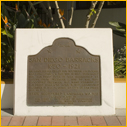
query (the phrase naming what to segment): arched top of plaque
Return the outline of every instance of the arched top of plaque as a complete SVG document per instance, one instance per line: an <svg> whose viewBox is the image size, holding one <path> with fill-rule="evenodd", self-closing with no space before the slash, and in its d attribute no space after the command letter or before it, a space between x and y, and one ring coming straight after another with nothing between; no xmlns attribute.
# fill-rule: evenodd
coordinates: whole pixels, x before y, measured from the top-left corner
<svg viewBox="0 0 127 127"><path fill-rule="evenodd" d="M53 43L53 44L43 48L42 50L41 48L41 52L40 50L36 55L42 54L44 52L45 52L46 49L48 54L54 53L50 51L53 50L56 52L58 50L60 50L62 53L62 48L64 52L65 51L66 54L68 52L69 54L72 50L74 54L75 53L80 54L85 52L85 54L89 53L87 54L94 56L100 56L98 55L94 55L90 53L87 49L81 46L76 45L75 41L73 39L69 38L58 38L54 40ZM35 56L35 55L31 55L31 56ZM57 50L54 50L55 49Z"/></svg>

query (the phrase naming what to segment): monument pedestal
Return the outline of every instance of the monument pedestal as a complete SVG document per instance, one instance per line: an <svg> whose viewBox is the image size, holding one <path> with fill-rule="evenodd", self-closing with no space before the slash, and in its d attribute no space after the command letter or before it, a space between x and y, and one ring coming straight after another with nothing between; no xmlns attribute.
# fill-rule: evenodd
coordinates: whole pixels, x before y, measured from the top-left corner
<svg viewBox="0 0 127 127"><path fill-rule="evenodd" d="M15 64L15 81L14 86L15 90L14 109L14 115L26 115L54 116L93 115L111 115L115 114L114 91L114 85L113 58L112 29L17 29L16 32Z"/></svg>

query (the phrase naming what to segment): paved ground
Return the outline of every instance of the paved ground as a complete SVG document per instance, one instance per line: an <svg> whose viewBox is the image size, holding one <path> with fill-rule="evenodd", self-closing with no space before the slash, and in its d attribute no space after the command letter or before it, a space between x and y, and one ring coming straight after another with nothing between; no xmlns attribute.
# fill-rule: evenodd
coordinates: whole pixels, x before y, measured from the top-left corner
<svg viewBox="0 0 127 127"><path fill-rule="evenodd" d="M13 116L12 114L12 110L7 110L1 111L1 126L126 126L126 118L125 109L124 109L120 111L117 111L117 114L112 116Z"/></svg>

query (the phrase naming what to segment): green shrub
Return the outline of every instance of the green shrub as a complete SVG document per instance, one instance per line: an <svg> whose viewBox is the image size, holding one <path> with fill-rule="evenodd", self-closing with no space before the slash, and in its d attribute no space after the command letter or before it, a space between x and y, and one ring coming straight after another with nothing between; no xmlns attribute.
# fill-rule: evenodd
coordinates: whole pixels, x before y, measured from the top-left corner
<svg viewBox="0 0 127 127"><path fill-rule="evenodd" d="M114 74L116 78L125 78L126 76L126 46L122 47L124 48L118 49L118 50L116 54L114 56Z"/></svg>

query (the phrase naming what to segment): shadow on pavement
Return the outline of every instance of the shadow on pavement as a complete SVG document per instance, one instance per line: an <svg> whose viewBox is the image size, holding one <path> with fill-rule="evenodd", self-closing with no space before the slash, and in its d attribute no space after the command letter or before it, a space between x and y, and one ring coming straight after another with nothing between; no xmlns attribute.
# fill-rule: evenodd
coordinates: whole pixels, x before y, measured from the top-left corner
<svg viewBox="0 0 127 127"><path fill-rule="evenodd" d="M13 114L13 109L1 109L1 116L12 116Z"/></svg>

